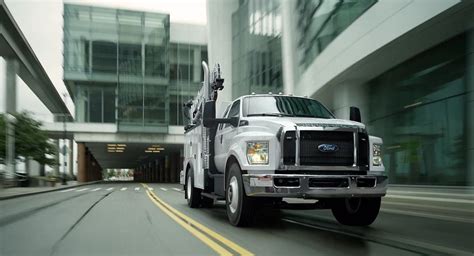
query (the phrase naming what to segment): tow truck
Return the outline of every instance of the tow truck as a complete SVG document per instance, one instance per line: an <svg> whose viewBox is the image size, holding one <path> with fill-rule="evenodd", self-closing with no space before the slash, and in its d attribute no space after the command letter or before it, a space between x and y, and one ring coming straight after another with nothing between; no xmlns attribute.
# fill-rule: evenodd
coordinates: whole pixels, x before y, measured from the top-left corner
<svg viewBox="0 0 474 256"><path fill-rule="evenodd" d="M221 117L216 117L216 102L219 91L224 89L224 80L221 76L220 66L217 64L211 73L206 62L202 62L204 73L204 81L196 97L184 105L184 114L186 118L183 169L180 174L180 183L184 186L186 203L192 208L210 207L218 200L224 200L228 219L233 226L246 226L252 224L257 210L269 205L268 209L330 209L338 222L345 225L362 226L371 225L379 213L381 199L386 193L388 182L382 160L382 138L368 135L366 127L361 121L360 109L354 107L350 107L350 120L338 119L319 101L306 97L278 94L252 94L237 98L226 108ZM291 198L312 199L315 203L294 203Z"/></svg>

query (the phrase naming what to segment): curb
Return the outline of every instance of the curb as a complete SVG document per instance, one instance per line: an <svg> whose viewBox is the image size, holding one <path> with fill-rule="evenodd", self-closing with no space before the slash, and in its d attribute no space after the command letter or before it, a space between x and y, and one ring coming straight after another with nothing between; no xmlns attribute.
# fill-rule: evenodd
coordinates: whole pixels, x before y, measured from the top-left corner
<svg viewBox="0 0 474 256"><path fill-rule="evenodd" d="M84 186L99 183L103 181L91 181L93 182L88 182L75 185L68 186L64 187L47 190L42 191L32 192L20 194L5 196L0 196L0 201L5 200L21 197L29 196L34 195L45 193L53 192L67 189Z"/></svg>

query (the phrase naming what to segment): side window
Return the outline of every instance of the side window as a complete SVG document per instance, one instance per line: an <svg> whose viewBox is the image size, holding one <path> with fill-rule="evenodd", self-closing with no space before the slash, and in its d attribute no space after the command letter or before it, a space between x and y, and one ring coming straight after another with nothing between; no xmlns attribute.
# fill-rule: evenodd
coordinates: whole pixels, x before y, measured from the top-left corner
<svg viewBox="0 0 474 256"><path fill-rule="evenodd" d="M229 113L227 117L228 118L234 117L238 117L239 116L240 108L240 100L235 102L234 102L232 106L229 111ZM230 125L230 124L225 124L224 128L232 125Z"/></svg>

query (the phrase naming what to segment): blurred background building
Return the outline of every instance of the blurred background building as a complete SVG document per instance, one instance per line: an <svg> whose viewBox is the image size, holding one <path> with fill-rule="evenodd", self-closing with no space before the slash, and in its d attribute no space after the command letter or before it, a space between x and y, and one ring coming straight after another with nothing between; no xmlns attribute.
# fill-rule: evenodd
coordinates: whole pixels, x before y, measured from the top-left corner
<svg viewBox="0 0 474 256"><path fill-rule="evenodd" d="M339 118L349 118L349 106L358 106L370 133L383 138L385 145L384 163L388 171L391 183L406 184L451 185L474 185L474 79L474 3L470 1L440 0L395 1L387 0L232 0L228 1L208 0L208 34L209 56L211 63L220 62L226 75L226 86L232 86L231 92L225 92L222 100L227 101L251 92L261 93L282 91L299 95L306 95L324 102Z"/></svg>
<svg viewBox="0 0 474 256"><path fill-rule="evenodd" d="M135 168L137 177L141 175L144 180L176 181L180 167L180 153L183 141L182 137L183 129L182 104L196 95L202 81L201 60L207 60L206 30L204 26L183 24L170 24L169 14L144 12L78 5L64 4L64 81L75 104L75 124L80 125L74 133L74 138L79 146L79 173L83 173L87 166L87 156L91 156L101 169L114 168ZM79 175L79 179L86 180L90 179Z"/></svg>

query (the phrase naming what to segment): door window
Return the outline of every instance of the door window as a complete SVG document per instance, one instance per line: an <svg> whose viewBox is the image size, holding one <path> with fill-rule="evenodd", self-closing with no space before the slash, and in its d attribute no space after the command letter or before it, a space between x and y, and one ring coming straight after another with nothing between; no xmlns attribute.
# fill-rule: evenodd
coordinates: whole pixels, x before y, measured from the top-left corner
<svg viewBox="0 0 474 256"><path fill-rule="evenodd" d="M232 106L229 111L228 117L226 118L237 117L238 117L240 112L240 100L234 102ZM229 124L225 124L224 128L225 128L232 125Z"/></svg>

